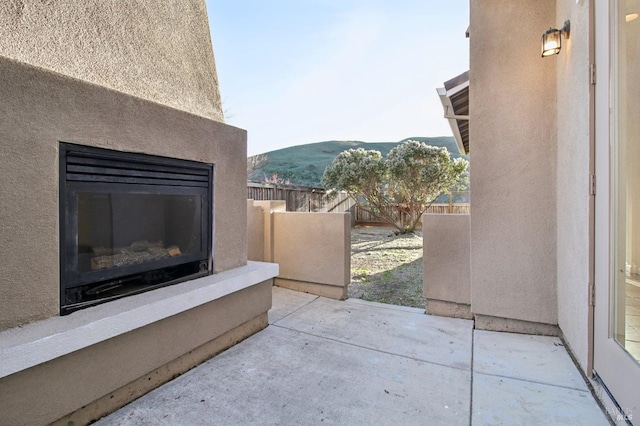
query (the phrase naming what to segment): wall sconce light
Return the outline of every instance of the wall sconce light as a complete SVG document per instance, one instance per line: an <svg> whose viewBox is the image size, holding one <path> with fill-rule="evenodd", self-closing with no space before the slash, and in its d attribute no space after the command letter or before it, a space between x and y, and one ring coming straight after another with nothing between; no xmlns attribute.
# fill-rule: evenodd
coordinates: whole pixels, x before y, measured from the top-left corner
<svg viewBox="0 0 640 426"><path fill-rule="evenodd" d="M542 57L554 55L559 53L561 49L562 45L562 34L565 38L569 38L570 32L570 20L565 21L564 26L560 29L551 28L542 35L541 46Z"/></svg>

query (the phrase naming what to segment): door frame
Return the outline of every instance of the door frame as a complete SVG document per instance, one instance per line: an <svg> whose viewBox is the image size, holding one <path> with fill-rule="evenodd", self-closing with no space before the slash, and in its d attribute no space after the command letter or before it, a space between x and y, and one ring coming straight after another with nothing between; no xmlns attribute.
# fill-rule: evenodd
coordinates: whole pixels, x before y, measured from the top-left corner
<svg viewBox="0 0 640 426"><path fill-rule="evenodd" d="M595 52L594 56L598 82L595 86L594 98L594 138L593 165L598 184L594 199L593 250L593 273L595 288L595 308L593 314L593 375L619 406L622 415L635 414L640 416L640 408L638 404L638 385L634 385L634 376L640 377L640 367L620 346L612 336L610 324L611 311L612 259L612 241L611 182L613 178L611 166L613 141L611 136L612 126L613 100L612 69L614 65L611 20L611 13L614 0L594 2L594 44Z"/></svg>

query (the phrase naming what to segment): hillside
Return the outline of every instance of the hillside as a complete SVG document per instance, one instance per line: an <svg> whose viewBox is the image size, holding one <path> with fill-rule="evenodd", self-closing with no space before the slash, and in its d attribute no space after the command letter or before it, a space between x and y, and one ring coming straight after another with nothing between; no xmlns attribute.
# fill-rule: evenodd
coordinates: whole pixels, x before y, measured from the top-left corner
<svg viewBox="0 0 640 426"><path fill-rule="evenodd" d="M250 176L251 181L264 181L265 175L270 177L277 172L279 178L289 181L293 184L316 187L320 187L320 181L325 169L340 152L349 149L361 148L379 150L384 157L395 146L408 140L415 140L426 143L429 145L446 147L453 158L461 156L453 137L411 137L398 142L387 142L369 143L358 141L328 141L295 146L263 153L269 158L265 164Z"/></svg>

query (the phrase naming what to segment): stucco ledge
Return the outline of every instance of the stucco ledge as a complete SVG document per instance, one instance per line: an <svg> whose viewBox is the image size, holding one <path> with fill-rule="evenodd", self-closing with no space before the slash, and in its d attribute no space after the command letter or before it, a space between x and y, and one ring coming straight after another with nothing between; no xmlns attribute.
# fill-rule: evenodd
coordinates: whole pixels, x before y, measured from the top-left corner
<svg viewBox="0 0 640 426"><path fill-rule="evenodd" d="M55 317L0 332L0 379L43 363L60 357L186 311L271 279L279 274L278 264L248 261L247 265L205 277L118 300L76 312L66 316Z"/></svg>
<svg viewBox="0 0 640 426"><path fill-rule="evenodd" d="M478 330L483 330L514 333L550 336L559 336L559 329L557 325L526 321L510 318L497 317L474 313L475 324L474 328Z"/></svg>
<svg viewBox="0 0 640 426"><path fill-rule="evenodd" d="M296 291L333 299L338 300L346 300L348 297L347 282L343 285L339 285L324 283L317 283L298 280L279 277L274 278L274 286L285 288Z"/></svg>
<svg viewBox="0 0 640 426"><path fill-rule="evenodd" d="M471 311L471 306L467 304L448 301L426 298L426 313L430 315L468 319L475 319Z"/></svg>

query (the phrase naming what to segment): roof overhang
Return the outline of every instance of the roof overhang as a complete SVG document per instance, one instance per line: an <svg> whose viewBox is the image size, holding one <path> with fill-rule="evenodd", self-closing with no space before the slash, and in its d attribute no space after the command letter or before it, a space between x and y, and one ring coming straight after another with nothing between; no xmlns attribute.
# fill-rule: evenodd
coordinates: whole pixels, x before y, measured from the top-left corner
<svg viewBox="0 0 640 426"><path fill-rule="evenodd" d="M469 71L468 71L444 83L444 87L436 89L444 110L444 117L448 120L461 154L469 154Z"/></svg>

